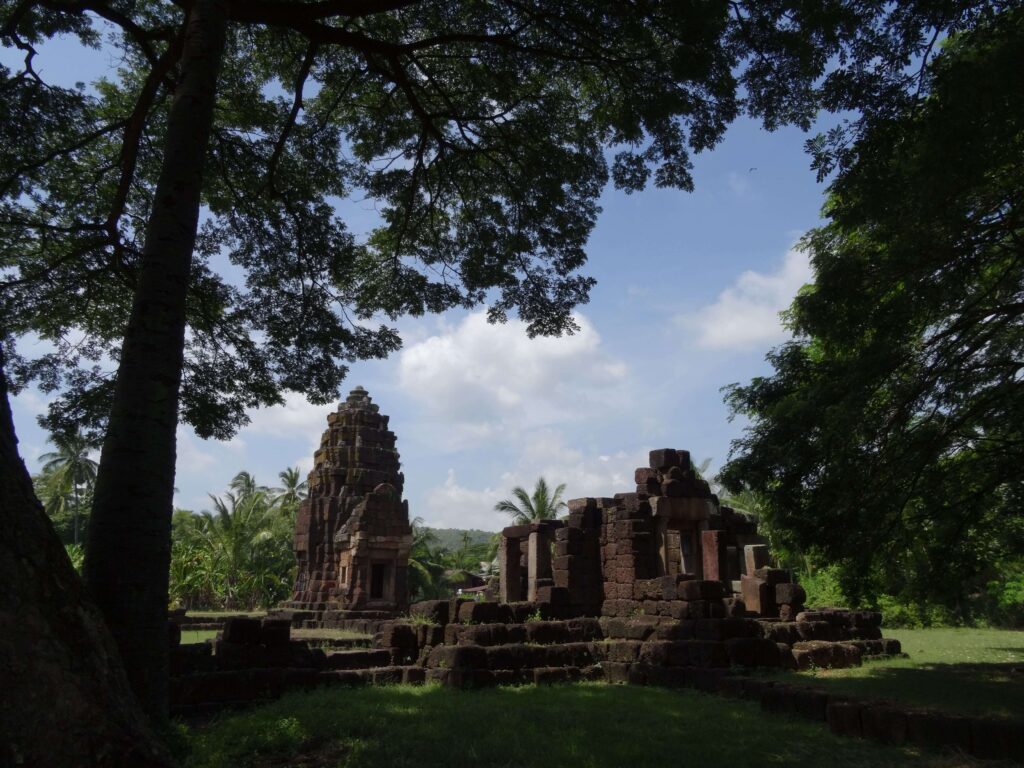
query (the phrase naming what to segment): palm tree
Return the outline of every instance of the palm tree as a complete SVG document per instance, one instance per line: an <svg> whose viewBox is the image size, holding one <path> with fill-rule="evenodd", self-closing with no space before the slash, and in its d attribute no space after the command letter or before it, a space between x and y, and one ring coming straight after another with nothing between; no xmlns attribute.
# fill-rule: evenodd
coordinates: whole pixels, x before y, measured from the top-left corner
<svg viewBox="0 0 1024 768"><path fill-rule="evenodd" d="M48 442L55 446L55 451L43 454L40 458L44 462L43 473L53 484L51 488L51 499L56 500L63 492L65 500L69 492L73 500L73 542L77 547L80 543L80 518L81 510L80 491L92 487L95 482L98 463L89 457L89 453L98 447L96 443L79 433L60 433L49 436Z"/></svg>
<svg viewBox="0 0 1024 768"><path fill-rule="evenodd" d="M171 570L171 592L176 601L189 605L207 603L230 609L270 605L283 597L291 583L291 571L294 565L291 547L292 525L277 510L266 489L259 488L249 473L241 472L231 482L231 489L223 497L211 496L213 511L205 511L198 515L181 514L175 517Z"/></svg>
<svg viewBox="0 0 1024 768"><path fill-rule="evenodd" d="M264 492L268 489L257 485L254 476L243 469L229 482L229 488L241 498L251 496L259 492Z"/></svg>
<svg viewBox="0 0 1024 768"><path fill-rule="evenodd" d="M526 524L541 520L556 519L559 511L567 507L561 496L566 486L560 483L551 494L546 479L542 477L537 480L533 495L529 495L526 490L519 486L513 488L512 495L518 502L508 499L500 500L493 509L510 515L514 525Z"/></svg>
<svg viewBox="0 0 1024 768"><path fill-rule="evenodd" d="M299 467L290 467L279 473L279 478L282 483L281 487L272 489L273 497L273 503L286 515L293 518L300 504L307 496L307 482L301 479Z"/></svg>
<svg viewBox="0 0 1024 768"><path fill-rule="evenodd" d="M432 530L424 526L422 518L416 517L410 523L412 530L412 544L409 557L409 587L411 598L415 600L430 599L441 596L444 591L441 581L445 567L439 563L442 554L435 549L438 539Z"/></svg>

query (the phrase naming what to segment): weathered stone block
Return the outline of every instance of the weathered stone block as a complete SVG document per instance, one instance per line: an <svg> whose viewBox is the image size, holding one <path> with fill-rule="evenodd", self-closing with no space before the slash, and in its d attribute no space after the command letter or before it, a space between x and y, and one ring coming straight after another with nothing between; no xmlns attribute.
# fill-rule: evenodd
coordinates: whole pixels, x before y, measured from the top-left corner
<svg viewBox="0 0 1024 768"><path fill-rule="evenodd" d="M664 472L670 468L680 465L680 455L675 449L667 448L653 450L649 452L649 465L650 469Z"/></svg>
<svg viewBox="0 0 1024 768"><path fill-rule="evenodd" d="M789 570L779 568L763 567L755 570L753 574L756 578L765 581L773 587L773 600L774 598L775 586L781 584L791 582L791 574Z"/></svg>
<svg viewBox="0 0 1024 768"><path fill-rule="evenodd" d="M971 718L971 754L983 759L1003 759L1024 761L1024 721L989 718Z"/></svg>
<svg viewBox="0 0 1024 768"><path fill-rule="evenodd" d="M720 581L704 580L687 580L677 583L676 588L677 596L681 599L689 601L706 600L722 600L725 595L724 585Z"/></svg>
<svg viewBox="0 0 1024 768"><path fill-rule="evenodd" d="M795 712L795 687L783 684L776 684L770 687L765 688L761 691L760 700L761 710L775 714L791 714Z"/></svg>
<svg viewBox="0 0 1024 768"><path fill-rule="evenodd" d="M863 707L863 703L856 700L830 697L827 704L826 717L831 732L837 735L851 737L862 738L863 734L861 722L861 714Z"/></svg>
<svg viewBox="0 0 1024 768"><path fill-rule="evenodd" d="M470 669L487 668L488 649L478 646L453 646L443 645L434 647L430 652L427 661L427 668L462 669Z"/></svg>
<svg viewBox="0 0 1024 768"><path fill-rule="evenodd" d="M893 745L901 745L906 742L908 722L906 712L894 706L884 703L871 703L865 705L861 712L862 731L865 738Z"/></svg>
<svg viewBox="0 0 1024 768"><path fill-rule="evenodd" d="M806 719L822 722L827 721L827 712L828 696L824 691L802 686L795 686L793 692L793 712Z"/></svg>
<svg viewBox="0 0 1024 768"><path fill-rule="evenodd" d="M802 606L806 599L806 593L803 587L796 583L777 583L775 586L775 599L777 603L782 604L798 605Z"/></svg>
<svg viewBox="0 0 1024 768"><path fill-rule="evenodd" d="M656 627L651 635L652 639L661 640L689 640L695 638L695 633L696 621L687 619L667 624L663 624Z"/></svg>
<svg viewBox="0 0 1024 768"><path fill-rule="evenodd" d="M803 611L804 607L802 604L783 604L778 606L778 614L781 621L786 622L793 622L798 614Z"/></svg>
<svg viewBox="0 0 1024 768"><path fill-rule="evenodd" d="M419 646L419 628L413 625L400 623L395 623L385 624L382 630L381 643L382 647L395 648L399 648L409 650L416 650Z"/></svg>
<svg viewBox="0 0 1024 768"><path fill-rule="evenodd" d="M580 670L576 667L543 667L534 669L534 683L538 685L546 685L569 682L580 679Z"/></svg>
<svg viewBox="0 0 1024 768"><path fill-rule="evenodd" d="M449 622L449 617L450 605L449 601L435 600L417 602L410 607L410 615L428 619L432 624L444 625Z"/></svg>
<svg viewBox="0 0 1024 768"><path fill-rule="evenodd" d="M918 746L934 749L945 747L951 747L966 753L971 752L971 724L969 719L961 716L936 712L918 711L909 711L907 715L907 731L908 741Z"/></svg>
<svg viewBox="0 0 1024 768"><path fill-rule="evenodd" d="M637 660L639 653L641 643L637 641L625 640L607 642L606 657L609 661L616 662L626 662L631 663Z"/></svg>
<svg viewBox="0 0 1024 768"><path fill-rule="evenodd" d="M746 637L737 637L725 640L725 647L731 664L736 666L753 667L757 666L759 643L758 638Z"/></svg>
<svg viewBox="0 0 1024 768"><path fill-rule="evenodd" d="M477 623L481 624L502 623L509 623L512 619L511 611L506 604L494 602L484 602L471 601L458 606L458 621L465 623Z"/></svg>
<svg viewBox="0 0 1024 768"><path fill-rule="evenodd" d="M768 546L762 544L760 545L746 545L743 550L744 554L744 575L753 576L757 569L767 566L770 561L770 552Z"/></svg>
<svg viewBox="0 0 1024 768"><path fill-rule="evenodd" d="M776 615L777 609L774 600L774 588L764 580L751 576L743 575L741 579L742 598L747 610L760 615L770 617Z"/></svg>
<svg viewBox="0 0 1024 768"><path fill-rule="evenodd" d="M486 647L487 668L494 669L520 670L532 666L532 660L533 648L522 644L510 644L501 646Z"/></svg>
<svg viewBox="0 0 1024 768"><path fill-rule="evenodd" d="M242 645L258 645L260 641L261 622L258 618L240 617L230 617L224 623L223 638L226 643Z"/></svg>

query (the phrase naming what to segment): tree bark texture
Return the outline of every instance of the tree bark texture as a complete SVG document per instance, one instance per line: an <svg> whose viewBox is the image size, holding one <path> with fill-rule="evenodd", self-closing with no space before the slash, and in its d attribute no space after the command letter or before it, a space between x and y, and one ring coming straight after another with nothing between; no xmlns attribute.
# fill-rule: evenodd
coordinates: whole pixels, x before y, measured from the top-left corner
<svg viewBox="0 0 1024 768"><path fill-rule="evenodd" d="M41 768L114 768L170 766L171 762L147 725L128 683L113 639L71 564L58 537L35 494L29 474L17 452L17 443L0 360L0 586L0 766L31 766Z"/></svg>
<svg viewBox="0 0 1024 768"><path fill-rule="evenodd" d="M203 169L210 137L218 73L224 49L227 20L225 0L196 0L189 13L182 62L182 74L170 112L162 166L147 230L133 306L123 342L114 400L98 469L85 563L85 579L117 643L132 687L144 711L156 722L167 718L168 699L167 598L179 391L181 385L188 285L199 215Z"/></svg>

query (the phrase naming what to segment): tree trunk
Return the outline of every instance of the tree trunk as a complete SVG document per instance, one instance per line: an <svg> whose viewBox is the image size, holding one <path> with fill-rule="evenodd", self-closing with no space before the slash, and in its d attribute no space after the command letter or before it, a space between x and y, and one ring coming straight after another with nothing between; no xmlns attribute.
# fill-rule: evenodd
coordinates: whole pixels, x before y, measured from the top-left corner
<svg viewBox="0 0 1024 768"><path fill-rule="evenodd" d="M30 477L19 456L0 353L0 531L0 714L0 765L75 768L79 766L114 768L170 766L171 762L148 727L129 686L112 637L73 568L58 537L34 493Z"/></svg>
<svg viewBox="0 0 1024 768"><path fill-rule="evenodd" d="M182 76L170 112L162 167L148 224L133 305L122 347L115 394L97 476L84 571L86 581L117 643L131 684L145 712L156 721L166 720L168 704L167 613L171 526L179 394L182 372L188 284L199 214L203 167L210 138L217 78L224 47L227 20L224 0L196 0L190 11L182 59Z"/></svg>

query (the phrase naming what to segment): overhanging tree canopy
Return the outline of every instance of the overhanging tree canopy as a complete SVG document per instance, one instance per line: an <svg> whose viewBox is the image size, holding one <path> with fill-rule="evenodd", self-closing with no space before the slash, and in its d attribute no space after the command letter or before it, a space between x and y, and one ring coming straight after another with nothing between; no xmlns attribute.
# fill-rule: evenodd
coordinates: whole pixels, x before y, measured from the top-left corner
<svg viewBox="0 0 1024 768"><path fill-rule="evenodd" d="M772 528L794 547L843 563L846 589L856 597L880 588L909 597L937 599L953 605L995 573L994 565L1024 551L1024 89L1018 69L1024 57L1024 13L1015 10L954 39L937 62L930 95L901 115L875 120L853 148L852 162L831 187L827 224L804 240L815 269L816 281L795 300L788 317L797 338L771 353L774 374L730 389L727 398L734 411L753 419L722 474L727 485L762 491Z"/></svg>
<svg viewBox="0 0 1024 768"><path fill-rule="evenodd" d="M738 84L745 86L750 111L770 124L808 123L821 105L883 111L904 99L925 76L905 68L916 55L927 65L935 38L992 12L1000 3L807 4L800 2L416 2L412 0L190 0L8 0L1 4L0 37L27 53L21 72L3 72L0 124L0 246L5 343L15 387L33 378L66 392L51 421L108 422L94 504L85 574L118 641L136 691L153 715L164 709L164 617L176 428L179 415L202 435L228 436L243 420L246 408L280 401L282 390L297 389L320 403L334 396L348 360L385 355L400 343L392 329L372 321L488 301L493 320L516 310L534 334L571 330L571 308L586 300L590 279L577 274L607 176L628 191L653 183L689 188L690 153L713 146L739 111ZM123 71L94 95L46 85L33 68L33 45L59 32L100 44L96 17L113 25ZM358 243L333 211L335 197L366 194L379 204L384 224ZM19 358L11 340L28 332L56 341L58 352L32 360ZM91 364L107 357L118 361L117 379ZM818 149L843 163L835 135ZM611 145L620 150L609 169L602 152ZM819 83L831 58L841 66Z"/></svg>

